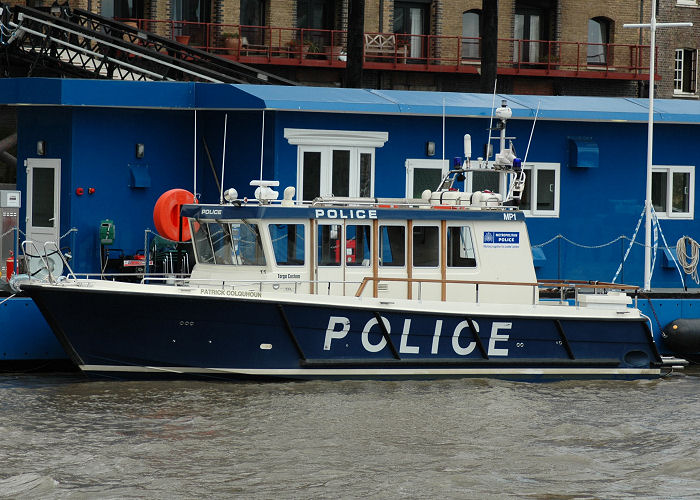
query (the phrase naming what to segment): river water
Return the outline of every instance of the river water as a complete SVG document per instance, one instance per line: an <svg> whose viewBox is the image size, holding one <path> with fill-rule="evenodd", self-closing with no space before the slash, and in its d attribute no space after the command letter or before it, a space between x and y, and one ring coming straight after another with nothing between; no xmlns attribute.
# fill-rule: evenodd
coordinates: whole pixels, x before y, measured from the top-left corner
<svg viewBox="0 0 700 500"><path fill-rule="evenodd" d="M78 375L6 375L0 378L0 498L251 498L255 499L398 498L532 498L543 499L598 498L700 498L700 370L660 380L627 382L607 381L531 384L476 379L430 382L314 382L292 383L148 382L89 381Z"/></svg>

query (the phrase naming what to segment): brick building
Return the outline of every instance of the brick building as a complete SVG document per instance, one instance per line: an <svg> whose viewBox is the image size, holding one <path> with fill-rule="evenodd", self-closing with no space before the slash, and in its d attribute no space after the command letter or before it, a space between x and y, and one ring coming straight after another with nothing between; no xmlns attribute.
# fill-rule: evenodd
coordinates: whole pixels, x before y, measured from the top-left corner
<svg viewBox="0 0 700 500"><path fill-rule="evenodd" d="M651 0L611 0L607 2L581 2L573 0L499 0L497 23L497 67L499 91L523 94L644 96L648 93L649 30L623 28L624 23L648 22ZM342 85L346 61L349 0L76 0L70 5L107 16L138 23L142 29L173 37L185 35L184 42L254 66L309 85ZM480 89L481 38L483 21L481 0L364 0L364 86L372 88L460 91L472 92ZM699 0L659 0L657 21L694 21L696 27L657 30L657 96L697 98L696 79L698 36L700 32ZM238 38L240 45L225 44L225 38ZM49 0L32 0L38 5Z"/></svg>

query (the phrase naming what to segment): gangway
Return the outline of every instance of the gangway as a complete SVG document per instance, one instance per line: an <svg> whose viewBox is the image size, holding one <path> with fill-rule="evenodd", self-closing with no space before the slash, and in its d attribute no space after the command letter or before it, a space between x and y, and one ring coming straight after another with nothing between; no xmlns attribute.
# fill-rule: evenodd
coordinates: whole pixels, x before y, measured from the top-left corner
<svg viewBox="0 0 700 500"><path fill-rule="evenodd" d="M48 11L18 5L11 7L0 5L0 40L6 51L7 59L28 67L28 76L41 72L55 73L59 77L71 77L145 81L199 81L217 83L256 83L286 85L297 85L291 81L248 65L226 59L121 22L80 9L70 9L67 5L51 7Z"/></svg>

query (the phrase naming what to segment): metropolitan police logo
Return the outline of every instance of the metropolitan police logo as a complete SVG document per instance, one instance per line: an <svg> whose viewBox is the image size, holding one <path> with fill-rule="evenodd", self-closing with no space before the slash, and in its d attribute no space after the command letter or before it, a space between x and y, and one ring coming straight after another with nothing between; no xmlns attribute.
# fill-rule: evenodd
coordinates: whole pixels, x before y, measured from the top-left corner
<svg viewBox="0 0 700 500"><path fill-rule="evenodd" d="M483 236L483 246L489 248L515 248L519 246L519 232L484 231Z"/></svg>

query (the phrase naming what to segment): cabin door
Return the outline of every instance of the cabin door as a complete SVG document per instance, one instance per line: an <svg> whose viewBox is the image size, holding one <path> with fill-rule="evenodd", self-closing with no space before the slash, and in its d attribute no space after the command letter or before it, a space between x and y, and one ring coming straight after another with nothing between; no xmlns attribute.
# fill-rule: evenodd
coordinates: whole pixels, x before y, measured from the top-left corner
<svg viewBox="0 0 700 500"><path fill-rule="evenodd" d="M38 251L43 253L44 243L49 241L54 242L60 247L59 237L60 223L60 159L30 159L26 159L27 183L26 228L26 240L33 241ZM29 246L28 250L31 256L35 253L35 249Z"/></svg>
<svg viewBox="0 0 700 500"><path fill-rule="evenodd" d="M345 295L354 295L364 278L371 275L371 240L372 228L371 223L363 223L356 220L343 220L343 222L327 223L319 221L316 234L317 250L317 272L318 280L317 284L318 294Z"/></svg>

